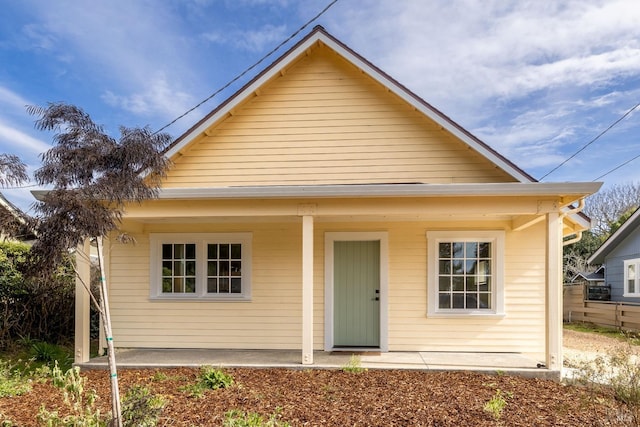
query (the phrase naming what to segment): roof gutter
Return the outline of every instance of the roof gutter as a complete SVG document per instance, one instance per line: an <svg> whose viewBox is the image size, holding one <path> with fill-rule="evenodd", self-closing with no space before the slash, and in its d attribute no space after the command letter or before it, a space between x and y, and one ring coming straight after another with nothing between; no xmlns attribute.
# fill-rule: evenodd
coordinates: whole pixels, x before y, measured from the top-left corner
<svg viewBox="0 0 640 427"><path fill-rule="evenodd" d="M585 205L585 197L581 198L580 199L577 207L564 211L560 216L561 220L565 218L566 216L575 214L579 213L584 209ZM569 235L575 235L575 237L568 240L563 240L563 247L575 243L579 242L582 238L583 234L583 231L578 231Z"/></svg>

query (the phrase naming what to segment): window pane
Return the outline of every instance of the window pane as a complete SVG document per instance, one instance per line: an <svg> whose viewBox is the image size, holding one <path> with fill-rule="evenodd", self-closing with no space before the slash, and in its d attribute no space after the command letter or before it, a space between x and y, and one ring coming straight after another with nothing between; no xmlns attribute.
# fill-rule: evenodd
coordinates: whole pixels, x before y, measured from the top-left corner
<svg viewBox="0 0 640 427"><path fill-rule="evenodd" d="M184 275L183 265L183 261L174 261L173 266L173 275L176 276L180 276Z"/></svg>
<svg viewBox="0 0 640 427"><path fill-rule="evenodd" d="M241 261L231 261L231 275L234 276L241 276Z"/></svg>
<svg viewBox="0 0 640 427"><path fill-rule="evenodd" d="M468 276L467 278L466 276L466 290L469 291L473 292L477 291L477 286L476 277L472 276Z"/></svg>
<svg viewBox="0 0 640 427"><path fill-rule="evenodd" d="M490 298L490 294L486 293L480 293L479 296L479 308L484 309L491 309Z"/></svg>
<svg viewBox="0 0 640 427"><path fill-rule="evenodd" d="M195 276L196 274L196 265L195 261L186 261L185 272L186 275L189 276Z"/></svg>
<svg viewBox="0 0 640 427"><path fill-rule="evenodd" d="M455 309L464 309L464 301L465 303L464 293L457 293L452 295L453 299L452 300L452 308Z"/></svg>
<svg viewBox="0 0 640 427"><path fill-rule="evenodd" d="M218 274L217 261L208 261L207 266L207 275L210 276L217 276Z"/></svg>
<svg viewBox="0 0 640 427"><path fill-rule="evenodd" d="M450 291L451 289L451 277L449 276L439 276L439 291Z"/></svg>
<svg viewBox="0 0 640 427"><path fill-rule="evenodd" d="M442 274L450 274L451 272L451 261L440 261L439 264L439 273Z"/></svg>
<svg viewBox="0 0 640 427"><path fill-rule="evenodd" d="M478 249L478 243L476 242L466 242L465 245L465 257L468 258L476 258L478 252L477 247Z"/></svg>
<svg viewBox="0 0 640 427"><path fill-rule="evenodd" d="M162 258L165 259L172 259L172 251L173 245L169 244L162 244Z"/></svg>
<svg viewBox="0 0 640 427"><path fill-rule="evenodd" d="M229 276L229 262L227 261L220 261L219 266L219 276Z"/></svg>
<svg viewBox="0 0 640 427"><path fill-rule="evenodd" d="M453 277L452 278L453 290L456 291L464 291L464 277L460 276L455 276Z"/></svg>
<svg viewBox="0 0 640 427"><path fill-rule="evenodd" d="M185 281L185 292L188 293L195 293L195 278L187 278Z"/></svg>
<svg viewBox="0 0 640 427"><path fill-rule="evenodd" d="M634 264L629 264L627 270L627 276L628 280L632 280L636 278L635 269L636 265Z"/></svg>
<svg viewBox="0 0 640 427"><path fill-rule="evenodd" d="M464 256L464 243L453 243L452 247L453 257L454 258L463 258Z"/></svg>
<svg viewBox="0 0 640 427"><path fill-rule="evenodd" d="M491 256L491 243L489 242L483 242L479 244L479 252L478 257L481 258L490 258Z"/></svg>
<svg viewBox="0 0 640 427"><path fill-rule="evenodd" d="M241 293L241 279L239 278L232 278L231 281L231 293Z"/></svg>
<svg viewBox="0 0 640 427"><path fill-rule="evenodd" d="M216 293L218 292L217 285L217 278L209 278L207 281L207 292L210 293Z"/></svg>
<svg viewBox="0 0 640 427"><path fill-rule="evenodd" d="M465 273L468 274L476 274L476 268L477 262L474 258L474 260L467 260L466 262L465 269Z"/></svg>
<svg viewBox="0 0 640 427"><path fill-rule="evenodd" d="M439 257L442 258L451 258L451 243L439 243Z"/></svg>
<svg viewBox="0 0 640 427"><path fill-rule="evenodd" d="M188 259L195 259L196 257L196 245L194 244L186 244L185 252L185 258Z"/></svg>
<svg viewBox="0 0 640 427"><path fill-rule="evenodd" d="M466 308L469 309L477 309L478 307L478 299L476 294L467 294L466 297Z"/></svg>
<svg viewBox="0 0 640 427"><path fill-rule="evenodd" d="M229 245L227 244L220 244L219 247L219 259L229 259L229 254L230 256L229 249Z"/></svg>
<svg viewBox="0 0 640 427"><path fill-rule="evenodd" d="M207 248L208 253L207 255L208 259L217 259L218 257L218 245L216 244L209 244L207 245L208 249Z"/></svg>
<svg viewBox="0 0 640 427"><path fill-rule="evenodd" d="M453 271L451 271L455 274L462 274L464 271L464 261L462 260L454 260L452 264L453 268Z"/></svg>
<svg viewBox="0 0 640 427"><path fill-rule="evenodd" d="M219 280L219 292L222 293L229 293L229 279L227 278L222 278L220 279Z"/></svg>
<svg viewBox="0 0 640 427"><path fill-rule="evenodd" d="M444 309L450 309L451 307L451 299L450 294L446 293L440 293L439 296L439 308Z"/></svg>
<svg viewBox="0 0 640 427"><path fill-rule="evenodd" d="M174 259L183 259L185 254L184 247L184 245L182 244L175 244L174 247Z"/></svg>
<svg viewBox="0 0 640 427"><path fill-rule="evenodd" d="M174 292L179 293L183 293L184 291L184 283L183 278L174 278L173 287Z"/></svg>
<svg viewBox="0 0 640 427"><path fill-rule="evenodd" d="M241 249L242 245L240 244L232 244L231 247L231 258L233 259L237 259L237 260L242 258L242 253Z"/></svg>
<svg viewBox="0 0 640 427"><path fill-rule="evenodd" d="M172 279L170 278L164 278L162 281L162 292L165 293L171 293L172 291Z"/></svg>
<svg viewBox="0 0 640 427"><path fill-rule="evenodd" d="M172 276L173 269L172 266L172 262L170 261L164 261L162 264L162 276L164 277L168 277Z"/></svg>

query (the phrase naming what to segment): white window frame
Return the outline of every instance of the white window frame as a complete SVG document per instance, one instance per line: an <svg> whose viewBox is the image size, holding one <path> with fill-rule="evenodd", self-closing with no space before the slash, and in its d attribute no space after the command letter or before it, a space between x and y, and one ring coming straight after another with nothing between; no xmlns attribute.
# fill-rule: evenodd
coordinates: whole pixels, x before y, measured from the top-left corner
<svg viewBox="0 0 640 427"><path fill-rule="evenodd" d="M428 254L427 291L427 317L467 317L471 316L494 317L501 317L505 316L504 307L504 286L505 231L501 230L481 230L477 231L427 231ZM463 242L471 242L476 241L491 242L492 251L491 255L492 265L492 274L493 278L491 296L491 309L442 309L438 307L438 276L439 242Z"/></svg>
<svg viewBox="0 0 640 427"><path fill-rule="evenodd" d="M171 300L246 301L251 301L251 271L252 249L252 233L150 233L150 299L155 300ZM242 244L242 254L241 258L242 268L241 277L242 285L242 292L234 294L207 293L207 244ZM196 293L162 293L162 244L196 244Z"/></svg>
<svg viewBox="0 0 640 427"><path fill-rule="evenodd" d="M624 280L623 285L623 297L640 297L640 258L624 260L624 271L623 276ZM628 274L628 268L630 265L634 265L635 271L634 292L628 292L628 282L629 281Z"/></svg>

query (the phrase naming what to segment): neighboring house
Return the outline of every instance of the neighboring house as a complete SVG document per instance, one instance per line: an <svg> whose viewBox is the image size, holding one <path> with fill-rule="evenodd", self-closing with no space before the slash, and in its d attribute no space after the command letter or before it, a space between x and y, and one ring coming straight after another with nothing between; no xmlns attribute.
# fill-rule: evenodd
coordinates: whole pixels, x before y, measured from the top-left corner
<svg viewBox="0 0 640 427"><path fill-rule="evenodd" d="M4 225L12 229L11 236L0 232L0 238L2 241L9 240L15 240L27 243L31 243L35 238L34 232L28 224L28 218L26 214L0 193L0 219Z"/></svg>
<svg viewBox="0 0 640 427"><path fill-rule="evenodd" d="M604 266L600 266L594 271L590 273L584 272L577 273L571 280L570 285L582 285L584 289L584 295L586 300L592 300L609 301L611 297L611 290L610 286L607 286L605 280L605 270Z"/></svg>
<svg viewBox="0 0 640 427"><path fill-rule="evenodd" d="M562 238L590 227L587 218L569 210L571 204L598 190L600 183L540 183L319 27L180 137L165 152L172 163L157 199L128 207L120 229L136 239L136 244L122 244L112 237L105 250L114 336L119 348L299 349L302 364L313 364L313 351L351 349L384 351L518 352L537 356L556 372L562 367ZM77 305L76 362L88 361L88 299Z"/></svg>
<svg viewBox="0 0 640 427"><path fill-rule="evenodd" d="M640 209L638 209L605 241L587 261L590 265L603 265L605 269L604 280L606 284L611 287L611 301L640 302Z"/></svg>

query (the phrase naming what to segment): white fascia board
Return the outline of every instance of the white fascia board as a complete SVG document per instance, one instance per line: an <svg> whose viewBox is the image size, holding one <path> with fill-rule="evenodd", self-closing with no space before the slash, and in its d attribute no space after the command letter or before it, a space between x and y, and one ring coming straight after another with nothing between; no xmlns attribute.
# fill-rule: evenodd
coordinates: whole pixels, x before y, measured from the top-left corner
<svg viewBox="0 0 640 427"><path fill-rule="evenodd" d="M475 184L391 184L284 186L221 187L213 188L168 188L160 190L159 199L202 199L295 198L384 197L448 197L471 196L557 196L575 195L579 198L596 192L602 183L584 182L576 183L507 183Z"/></svg>
<svg viewBox="0 0 640 427"><path fill-rule="evenodd" d="M629 217L625 223L605 241L587 260L587 264L604 264L604 259L609 253L613 249L631 232L633 227L640 225L640 207Z"/></svg>

